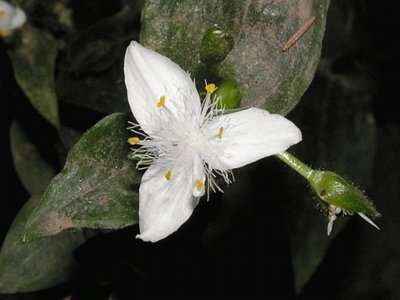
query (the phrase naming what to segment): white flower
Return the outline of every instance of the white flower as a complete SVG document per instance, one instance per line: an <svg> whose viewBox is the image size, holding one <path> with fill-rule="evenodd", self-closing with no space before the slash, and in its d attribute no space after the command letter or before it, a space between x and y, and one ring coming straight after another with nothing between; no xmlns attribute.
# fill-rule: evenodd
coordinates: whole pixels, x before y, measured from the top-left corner
<svg viewBox="0 0 400 300"><path fill-rule="evenodd" d="M134 149L131 156L139 160L137 167L147 168L142 178L139 193L139 219L140 233L138 237L145 241L157 241L166 237L175 231L190 217L200 198L205 194L207 181L207 190L221 190L215 180L218 173L229 184L232 180L232 169L240 167L265 157L276 154L301 141L301 132L293 123L282 116L269 113L263 109L251 108L224 115L222 110L216 110L216 104L211 103L210 96L215 89L214 83L206 85L207 94L202 104L194 83L188 74L169 59L142 46L133 41L126 50L124 70L129 103L132 111L138 123L129 128L137 135L128 140L129 144L141 146ZM144 134L137 130L140 126Z"/></svg>
<svg viewBox="0 0 400 300"><path fill-rule="evenodd" d="M7 2L0 0L0 38L3 37L7 36L10 32L22 26L26 21L26 15L24 11L17 7L15 7L11 5Z"/></svg>

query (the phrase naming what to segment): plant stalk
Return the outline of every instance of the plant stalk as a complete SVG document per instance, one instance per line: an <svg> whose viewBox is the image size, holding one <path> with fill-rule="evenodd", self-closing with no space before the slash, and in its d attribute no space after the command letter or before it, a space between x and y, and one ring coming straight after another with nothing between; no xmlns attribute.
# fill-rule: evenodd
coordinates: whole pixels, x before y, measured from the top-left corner
<svg viewBox="0 0 400 300"><path fill-rule="evenodd" d="M304 177L305 179L310 180L314 172L314 170L312 169L297 158L293 155L288 152L285 151L275 155L278 157L278 158L289 166L294 170Z"/></svg>

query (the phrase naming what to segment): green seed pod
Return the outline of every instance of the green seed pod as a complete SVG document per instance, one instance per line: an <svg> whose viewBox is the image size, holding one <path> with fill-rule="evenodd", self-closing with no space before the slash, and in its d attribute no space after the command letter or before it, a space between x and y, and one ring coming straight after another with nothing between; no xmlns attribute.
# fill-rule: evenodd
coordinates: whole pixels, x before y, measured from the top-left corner
<svg viewBox="0 0 400 300"><path fill-rule="evenodd" d="M231 79L227 79L229 80L226 80L221 83L213 94L212 98L215 102L218 98L218 108L232 109L237 108L239 107L242 96L242 93L236 80Z"/></svg>
<svg viewBox="0 0 400 300"><path fill-rule="evenodd" d="M328 204L350 213L361 213L369 216L373 218L382 216L375 208L372 202L368 199L364 193L354 186L354 185L335 173L328 171L313 171L309 178L309 181L312 187L317 194L319 198Z"/></svg>
<svg viewBox="0 0 400 300"><path fill-rule="evenodd" d="M230 51L232 50L234 42L233 38L226 32L224 31L216 25L215 26L207 30L204 35L202 41L200 51L200 57L201 61L207 64L216 64L222 62Z"/></svg>

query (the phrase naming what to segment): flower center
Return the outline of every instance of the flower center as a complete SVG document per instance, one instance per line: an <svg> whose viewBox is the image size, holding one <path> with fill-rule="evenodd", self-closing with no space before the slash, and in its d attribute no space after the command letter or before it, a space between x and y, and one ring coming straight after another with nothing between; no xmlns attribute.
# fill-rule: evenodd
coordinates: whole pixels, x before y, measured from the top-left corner
<svg viewBox="0 0 400 300"><path fill-rule="evenodd" d="M189 151L197 152L201 151L205 144L205 139L203 135L200 131L201 130L196 130L192 129L194 130L189 130L185 133L184 137L186 138L182 139L184 145L182 146L187 150L191 150Z"/></svg>
<svg viewBox="0 0 400 300"><path fill-rule="evenodd" d="M173 113L175 106L169 106L169 101L174 101L174 98L168 100L165 95L161 95L155 104L153 109L159 113L160 117L155 125L157 129L149 136L139 131L139 124L133 124L129 129L137 135L128 139L128 143L136 147L131 154L130 158L137 160L137 169L145 169L156 161L161 165L159 169L164 170L161 176L163 176L167 182L173 180L177 173L184 172L196 172L193 182L194 194L198 196L203 196L205 189L205 180L208 180L207 191L207 195L210 189L213 191L222 191L217 182L216 175L220 175L227 184L231 183L234 179L231 169L222 170L214 169L209 165L204 158L205 148L210 146L210 139L215 139L219 142L224 139L223 137L229 129L228 123L220 127L214 132L208 132L205 126L215 118L223 113L223 109L217 109L218 99L215 101L211 101L211 94L218 88L212 83L205 86L207 94L201 106L200 111L192 115L184 115L188 113L182 110L182 116L178 117ZM217 156L220 155L220 147L215 147L212 152ZM191 170L194 166L195 170Z"/></svg>

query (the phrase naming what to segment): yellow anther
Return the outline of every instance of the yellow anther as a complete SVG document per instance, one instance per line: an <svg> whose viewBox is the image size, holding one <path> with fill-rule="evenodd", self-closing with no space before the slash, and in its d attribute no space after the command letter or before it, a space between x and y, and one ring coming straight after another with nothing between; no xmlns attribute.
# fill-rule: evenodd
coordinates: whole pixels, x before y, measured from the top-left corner
<svg viewBox="0 0 400 300"><path fill-rule="evenodd" d="M8 34L7 32L1 29L0 30L0 38L6 37Z"/></svg>
<svg viewBox="0 0 400 300"><path fill-rule="evenodd" d="M201 190L202 189L204 185L202 180L198 179L195 181L195 187L199 190Z"/></svg>
<svg viewBox="0 0 400 300"><path fill-rule="evenodd" d="M158 109L159 108L160 108L164 106L165 102L165 97L163 94L163 97L162 95L156 105Z"/></svg>
<svg viewBox="0 0 400 300"><path fill-rule="evenodd" d="M222 139L223 131L224 133L224 129L225 128L221 127L219 129L218 135L217 135L220 140Z"/></svg>
<svg viewBox="0 0 400 300"><path fill-rule="evenodd" d="M129 138L127 142L132 145L138 144L137 143L141 140L137 137L133 137Z"/></svg>
<svg viewBox="0 0 400 300"><path fill-rule="evenodd" d="M164 177L167 178L165 179L169 181L171 178L172 174L171 170L168 170L164 175Z"/></svg>
<svg viewBox="0 0 400 300"><path fill-rule="evenodd" d="M207 84L205 88L207 92L207 93L211 94L215 91L216 87L216 85L212 83L208 84Z"/></svg>
<svg viewBox="0 0 400 300"><path fill-rule="evenodd" d="M0 18L4 17L6 14L6 12L2 10L0 10Z"/></svg>

